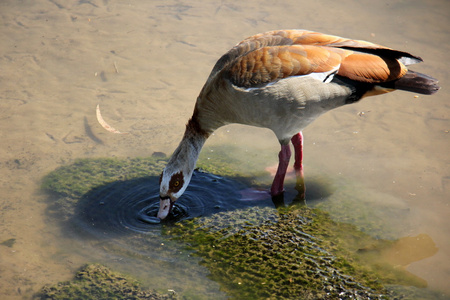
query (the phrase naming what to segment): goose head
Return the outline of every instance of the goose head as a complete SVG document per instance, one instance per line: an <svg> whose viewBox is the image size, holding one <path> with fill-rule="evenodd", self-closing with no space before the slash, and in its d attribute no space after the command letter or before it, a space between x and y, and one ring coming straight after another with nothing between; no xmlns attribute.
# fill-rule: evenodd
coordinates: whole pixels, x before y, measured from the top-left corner
<svg viewBox="0 0 450 300"><path fill-rule="evenodd" d="M178 170L166 167L162 173L160 179L160 207L158 212L157 217L162 220L166 218L171 211L175 202L176 202L185 191L191 179L192 175L192 170Z"/></svg>
<svg viewBox="0 0 450 300"><path fill-rule="evenodd" d="M169 160L160 177L160 207L157 216L161 220L166 218L171 211L174 204L180 196L184 193L190 182L198 157L203 145L208 137L209 133L201 129L197 122L194 118L191 118L186 126L186 131L180 143Z"/></svg>

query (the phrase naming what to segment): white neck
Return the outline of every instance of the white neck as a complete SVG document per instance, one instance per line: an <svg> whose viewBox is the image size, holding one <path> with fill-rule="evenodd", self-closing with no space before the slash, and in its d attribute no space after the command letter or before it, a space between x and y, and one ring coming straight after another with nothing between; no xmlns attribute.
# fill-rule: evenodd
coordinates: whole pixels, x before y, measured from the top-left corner
<svg viewBox="0 0 450 300"><path fill-rule="evenodd" d="M199 155L204 144L209 135L209 133L201 129L198 123L193 118L187 124L185 133L180 143L169 160L164 172L164 177L162 181L166 181L166 185L159 191L163 194L170 191L171 187L169 185L170 180L174 174L182 174L183 178L183 186L172 195L177 198L182 194L189 184L191 177L196 165Z"/></svg>
<svg viewBox="0 0 450 300"><path fill-rule="evenodd" d="M200 153L203 146L207 138L207 136L190 131L190 127L187 127L183 138L171 157L166 168L168 168L171 166L178 168L182 171L189 171L185 174L191 173L194 169Z"/></svg>

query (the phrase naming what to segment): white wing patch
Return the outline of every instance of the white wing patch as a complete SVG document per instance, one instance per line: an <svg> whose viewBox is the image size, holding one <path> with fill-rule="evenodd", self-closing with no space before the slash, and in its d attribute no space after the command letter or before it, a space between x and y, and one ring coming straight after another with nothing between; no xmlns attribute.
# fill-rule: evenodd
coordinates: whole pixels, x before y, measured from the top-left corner
<svg viewBox="0 0 450 300"><path fill-rule="evenodd" d="M406 57L402 57L398 60L406 66L418 63L422 62L421 61L421 60L414 58Z"/></svg>
<svg viewBox="0 0 450 300"><path fill-rule="evenodd" d="M323 82L325 83L329 83L333 80L334 76L337 72L340 66L339 64L338 66L329 71L325 72L318 73L314 72L303 76L307 76Z"/></svg>
<svg viewBox="0 0 450 300"><path fill-rule="evenodd" d="M306 75L301 75L291 76L284 78L275 80L261 86L245 88L244 90L249 92L272 86L273 85L282 80L295 77L307 77L320 81L324 83L330 83L333 79L339 68L339 66L330 71L317 73L314 72Z"/></svg>

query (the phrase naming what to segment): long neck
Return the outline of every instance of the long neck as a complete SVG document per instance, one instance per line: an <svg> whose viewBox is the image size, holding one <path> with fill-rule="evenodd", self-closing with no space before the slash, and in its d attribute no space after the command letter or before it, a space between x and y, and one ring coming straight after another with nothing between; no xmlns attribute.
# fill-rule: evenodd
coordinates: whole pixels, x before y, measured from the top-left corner
<svg viewBox="0 0 450 300"><path fill-rule="evenodd" d="M181 171L190 178L194 169L200 153L203 146L209 134L201 129L197 121L193 118L191 118L186 126L186 130L183 138L170 159L166 168L170 168L173 171L177 170Z"/></svg>

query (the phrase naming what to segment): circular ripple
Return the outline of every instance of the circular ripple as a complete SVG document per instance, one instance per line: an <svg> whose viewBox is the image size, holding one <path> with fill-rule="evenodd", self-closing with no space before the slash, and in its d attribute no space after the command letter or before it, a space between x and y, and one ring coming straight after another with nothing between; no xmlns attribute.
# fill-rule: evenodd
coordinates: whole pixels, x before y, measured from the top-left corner
<svg viewBox="0 0 450 300"><path fill-rule="evenodd" d="M156 217L159 207L159 177L148 177L134 180L115 182L96 189L87 194L79 203L73 221L84 230L94 235L111 236L131 231L141 233L156 233L160 231L159 221ZM248 206L252 206L256 204L240 201L239 191L245 187L236 181L200 171L195 171L189 186L183 195L175 204L172 212L168 218L169 223L185 219L208 215L215 212L225 211ZM269 198L265 205L270 205L271 202Z"/></svg>

